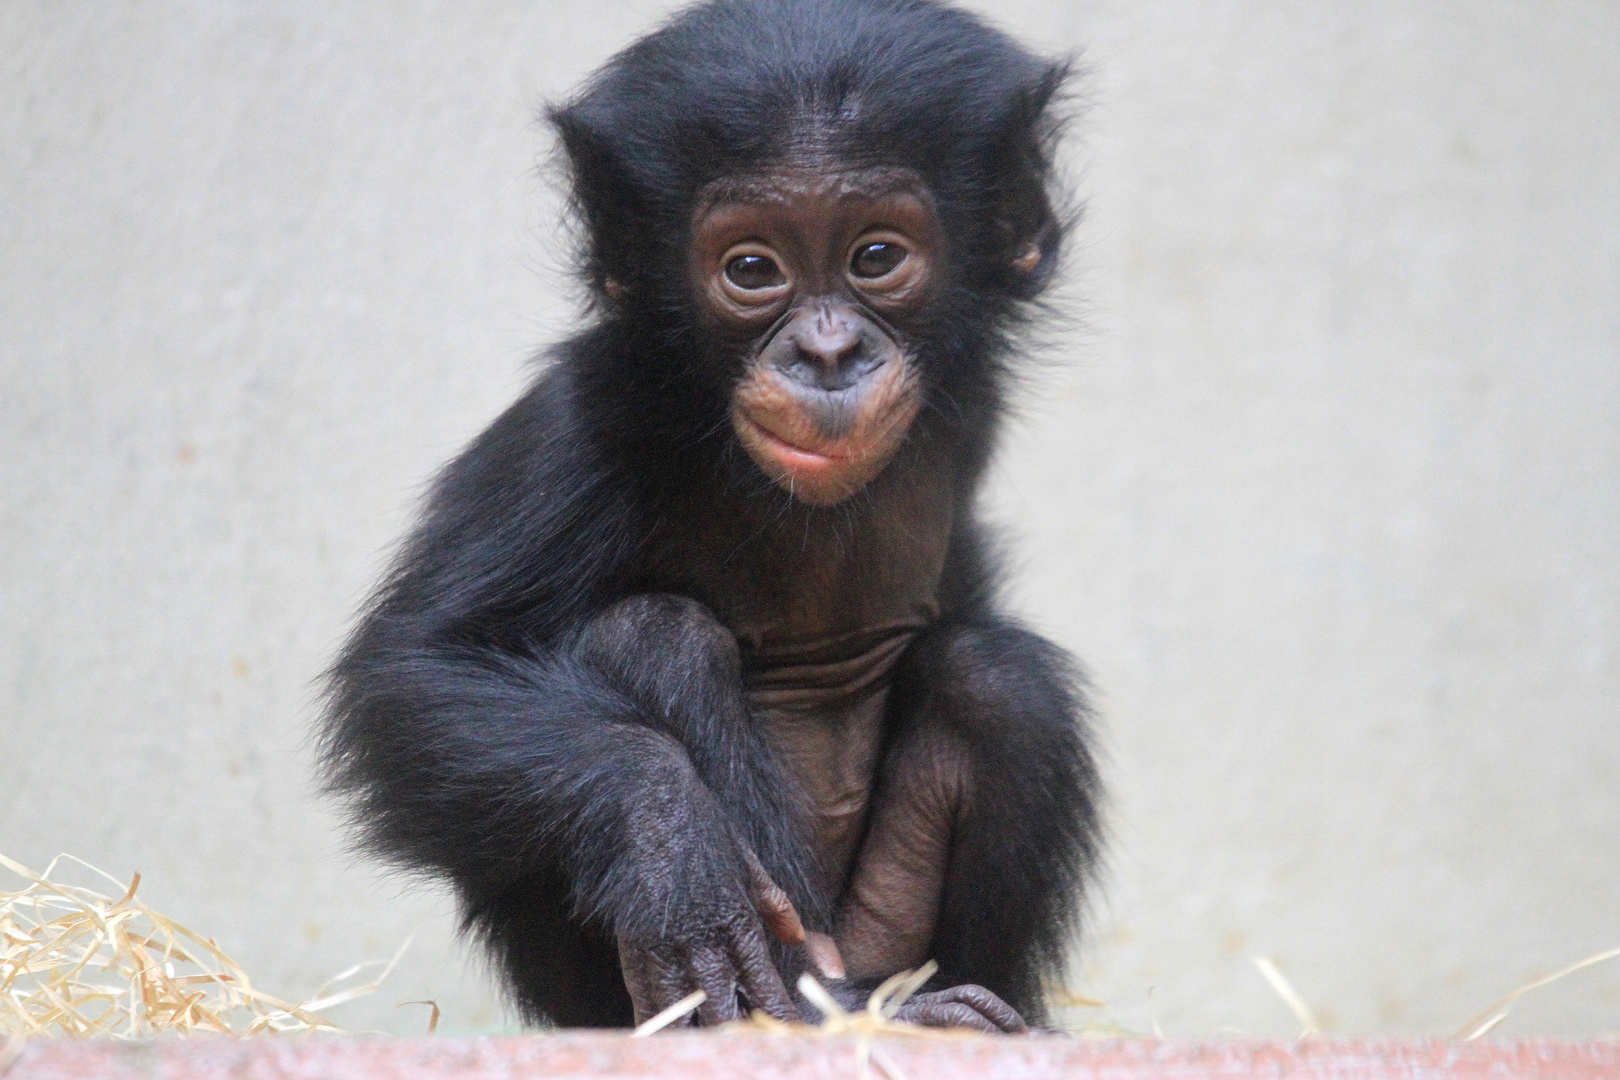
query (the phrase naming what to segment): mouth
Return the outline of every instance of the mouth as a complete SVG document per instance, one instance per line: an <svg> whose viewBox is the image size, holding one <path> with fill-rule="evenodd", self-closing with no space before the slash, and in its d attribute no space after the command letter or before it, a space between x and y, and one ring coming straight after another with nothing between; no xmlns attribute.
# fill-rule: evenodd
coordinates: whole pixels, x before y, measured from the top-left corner
<svg viewBox="0 0 1620 1080"><path fill-rule="evenodd" d="M849 465L851 454L812 449L791 442L756 420L743 409L738 414L765 449L790 472L820 472Z"/></svg>
<svg viewBox="0 0 1620 1080"><path fill-rule="evenodd" d="M773 372L758 374L743 385L734 399L731 414L732 428L742 447L769 479L800 501L826 507L848 498L876 477L903 440L919 408L918 393L903 364L895 364L887 373L866 381L852 401L839 401L837 410L829 410Z"/></svg>

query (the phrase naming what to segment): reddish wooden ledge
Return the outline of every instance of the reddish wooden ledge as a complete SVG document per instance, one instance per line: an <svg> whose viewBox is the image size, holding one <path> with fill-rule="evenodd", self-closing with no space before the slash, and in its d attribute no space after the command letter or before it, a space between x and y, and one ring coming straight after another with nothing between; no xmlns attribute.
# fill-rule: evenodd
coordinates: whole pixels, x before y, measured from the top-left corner
<svg viewBox="0 0 1620 1080"><path fill-rule="evenodd" d="M264 1037L248 1040L196 1039L137 1044L78 1040L39 1040L27 1043L0 1072L5 1080L491 1080L567 1077L626 1080L636 1078L856 1080L857 1042L849 1037L670 1034L640 1041L614 1034L568 1032L538 1037L388 1039L384 1038ZM1484 1042L1347 1040L1188 1042L1141 1040L1088 1041L1060 1037L884 1038L875 1041L880 1063L892 1064L906 1080L956 1078L1122 1080L1208 1080L1257 1077L1278 1080L1610 1080L1620 1079L1620 1041L1574 1042L1550 1041Z"/></svg>

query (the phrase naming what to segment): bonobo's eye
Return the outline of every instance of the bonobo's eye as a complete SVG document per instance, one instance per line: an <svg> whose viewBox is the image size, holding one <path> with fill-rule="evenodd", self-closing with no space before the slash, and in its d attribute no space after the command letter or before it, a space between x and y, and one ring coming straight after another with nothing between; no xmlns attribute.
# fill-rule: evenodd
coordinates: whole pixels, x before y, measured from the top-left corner
<svg viewBox="0 0 1620 1080"><path fill-rule="evenodd" d="M710 278L710 288L723 309L731 309L733 315L751 319L770 313L792 289L792 263L784 260L770 245L758 240L745 240L728 248L709 266L719 266L719 273Z"/></svg>
<svg viewBox="0 0 1620 1080"><path fill-rule="evenodd" d="M851 259L850 272L856 277L866 279L880 278L890 273L907 258L908 251L898 243L878 241L865 243L857 247Z"/></svg>
<svg viewBox="0 0 1620 1080"><path fill-rule="evenodd" d="M710 294L720 305L719 310L747 320L762 318L777 307L792 290L793 282L791 264L763 241L750 239L732 245L721 253L714 263L707 264L718 269L708 271L707 284Z"/></svg>
<svg viewBox="0 0 1620 1080"><path fill-rule="evenodd" d="M751 291L770 289L785 284L786 279L778 265L769 257L759 254L743 254L730 259L723 272L730 283L740 289Z"/></svg>

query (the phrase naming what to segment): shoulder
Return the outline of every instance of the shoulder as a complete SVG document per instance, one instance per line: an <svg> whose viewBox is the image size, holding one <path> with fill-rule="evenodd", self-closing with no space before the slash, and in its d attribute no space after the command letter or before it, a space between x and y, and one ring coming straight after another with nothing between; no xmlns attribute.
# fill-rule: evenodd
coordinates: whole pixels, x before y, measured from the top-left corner
<svg viewBox="0 0 1620 1080"><path fill-rule="evenodd" d="M444 468L436 480L418 524L400 556L392 582L394 600L412 611L440 610L483 627L544 639L603 593L640 542L647 517L628 475L596 446L581 412L564 357L545 369L527 391Z"/></svg>

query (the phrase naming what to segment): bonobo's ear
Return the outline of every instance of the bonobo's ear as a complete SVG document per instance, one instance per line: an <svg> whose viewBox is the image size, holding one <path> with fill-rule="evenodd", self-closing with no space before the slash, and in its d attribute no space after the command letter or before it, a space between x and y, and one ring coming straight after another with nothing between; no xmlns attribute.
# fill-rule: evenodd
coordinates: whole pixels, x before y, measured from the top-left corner
<svg viewBox="0 0 1620 1080"><path fill-rule="evenodd" d="M1007 249L1011 254L1008 263L1011 292L1020 299L1034 299L1049 284L1056 271L1063 230L1045 191L1038 189L1029 193L1024 204L1007 208L1003 226L1008 240Z"/></svg>
<svg viewBox="0 0 1620 1080"><path fill-rule="evenodd" d="M1056 214L1048 188L1051 178L1053 152L1062 120L1054 114L1054 103L1070 75L1070 64L1062 62L1045 66L1037 77L1020 91L1012 105L997 148L1001 180L996 217L1009 292L1021 299L1034 299L1054 277L1066 223Z"/></svg>
<svg viewBox="0 0 1620 1080"><path fill-rule="evenodd" d="M646 216L639 211L636 186L624 162L614 151L604 129L608 118L591 115L591 100L586 98L548 108L546 115L558 135L562 161L569 182L569 206L583 232L580 237L585 275L593 291L615 302L623 302L633 284L630 272L637 236L632 226Z"/></svg>

